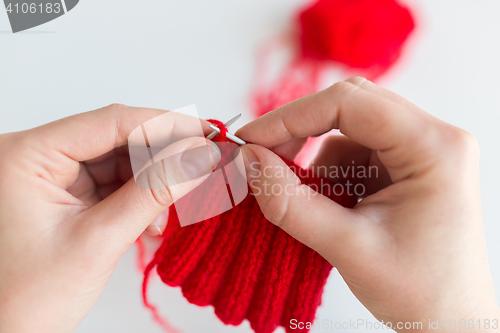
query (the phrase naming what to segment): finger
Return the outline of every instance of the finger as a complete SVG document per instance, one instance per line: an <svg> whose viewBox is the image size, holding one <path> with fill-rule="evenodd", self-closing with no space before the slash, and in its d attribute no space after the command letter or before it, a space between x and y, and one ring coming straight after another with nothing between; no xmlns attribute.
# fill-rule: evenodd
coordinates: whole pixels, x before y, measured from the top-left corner
<svg viewBox="0 0 500 333"><path fill-rule="evenodd" d="M113 155L105 160L98 162L89 164L85 163L80 163L80 171L76 179L66 190L68 193L81 200L90 207L96 204L120 187L133 176L130 164L130 160L128 156L122 155Z"/></svg>
<svg viewBox="0 0 500 333"><path fill-rule="evenodd" d="M56 121L32 130L45 147L56 150L76 161L82 161L94 159L126 143L129 135L134 129L155 117L165 115L168 111L153 109L132 107L116 104L93 111L82 113ZM161 123L165 136L171 135L174 123L167 124ZM202 130L207 132L210 130L208 122L198 119L198 125L201 125ZM177 113L174 120L180 122L191 117ZM186 127L178 126L178 130L190 130Z"/></svg>
<svg viewBox="0 0 500 333"><path fill-rule="evenodd" d="M327 132L334 128L340 129L341 132L356 142L373 150L377 150L380 159L387 168L394 181L408 177L428 165L430 157L437 159L438 155L435 142L440 140L440 128L444 123L426 113L412 112L393 101L361 88L351 82L343 81L315 94L304 97L266 114L241 128L236 135L247 141L268 147L273 147L297 138L302 138Z"/></svg>
<svg viewBox="0 0 500 333"><path fill-rule="evenodd" d="M133 176L128 154L114 154L106 159L92 163L85 163L88 175L93 178L93 183L95 187L94 201L90 201L76 195L78 197L83 201L91 206L104 199L120 188L127 181L133 177ZM166 226L168 218L168 208L150 225L146 228L146 232L153 236L158 236L162 234ZM70 194L71 187L67 189ZM114 152L118 149L115 149L111 152Z"/></svg>
<svg viewBox="0 0 500 333"><path fill-rule="evenodd" d="M162 235L167 226L169 215L169 211L168 209L163 212L146 228L145 232L152 236L158 236Z"/></svg>
<svg viewBox="0 0 500 333"><path fill-rule="evenodd" d="M376 152L358 144L345 136L341 135L335 135L327 138L322 145L321 149L311 167L315 174L331 179L334 183L345 183L347 179L355 184L359 183L363 185L364 190L362 197L370 195L392 184L391 180L387 171L380 161Z"/></svg>
<svg viewBox="0 0 500 333"><path fill-rule="evenodd" d="M98 162L89 164L85 163L85 167L97 186L105 185L120 181L123 183L127 181L133 176L131 167L130 162L130 157L123 155L117 155L109 158L105 160Z"/></svg>
<svg viewBox="0 0 500 333"><path fill-rule="evenodd" d="M382 97L386 98L395 102L413 111L420 112L424 113L424 111L419 108L415 105L399 95L389 90L377 85L363 77L351 77L344 81L349 82L357 86L361 89L374 93Z"/></svg>
<svg viewBox="0 0 500 333"><path fill-rule="evenodd" d="M103 200L116 191L126 183L124 182L115 182L109 184L103 185L96 188L96 193L98 196L100 200L99 201Z"/></svg>
<svg viewBox="0 0 500 333"><path fill-rule="evenodd" d="M89 236L96 245L106 237L106 245L121 253L165 210L177 200L202 183L210 174L213 169L219 162L221 157L220 152L215 144L203 138L194 138L182 139L155 156L160 161L144 171L138 178L129 180L126 184L93 207L82 213L81 217L86 223L81 224L81 233ZM197 148L207 146L207 141L209 145L208 154L202 154ZM160 165L160 169L156 169L156 165ZM175 151L181 154L171 154ZM166 160L163 156L169 156ZM192 154L193 150L196 154Z"/></svg>
<svg viewBox="0 0 500 333"><path fill-rule="evenodd" d="M333 135L325 139L318 154L309 168L315 169L320 176L333 179L344 176L342 172L338 175L330 173L327 168L320 168L320 166L326 166L324 167L334 166L338 167L345 171L348 168L359 165L368 166L372 150L357 143L343 135ZM349 176L350 172L344 172L345 177Z"/></svg>
<svg viewBox="0 0 500 333"><path fill-rule="evenodd" d="M125 145L114 148L113 150L112 150L106 153L95 158L84 161L85 164L90 164L99 163L110 158L116 157L119 156L129 156L128 147Z"/></svg>
<svg viewBox="0 0 500 333"><path fill-rule="evenodd" d="M284 143L275 147L272 147L271 150L280 156L291 161L293 161L305 144L307 140L306 138L298 138L300 139L295 139Z"/></svg>
<svg viewBox="0 0 500 333"><path fill-rule="evenodd" d="M80 164L79 172L77 177L73 184L67 188L67 192L80 200L90 207L95 205L101 200L99 195L96 191L96 185L92 177L84 166Z"/></svg>
<svg viewBox="0 0 500 333"><path fill-rule="evenodd" d="M242 149L250 187L266 219L281 228L297 240L314 249L329 260L333 260L337 266L343 263L347 257L347 252L353 252L363 244L358 241L362 233L358 225L363 223L363 218L353 210L342 207L328 198L319 194L306 185L302 185L299 179L279 157L265 148L255 145L244 145ZM349 251L344 250L349 247Z"/></svg>

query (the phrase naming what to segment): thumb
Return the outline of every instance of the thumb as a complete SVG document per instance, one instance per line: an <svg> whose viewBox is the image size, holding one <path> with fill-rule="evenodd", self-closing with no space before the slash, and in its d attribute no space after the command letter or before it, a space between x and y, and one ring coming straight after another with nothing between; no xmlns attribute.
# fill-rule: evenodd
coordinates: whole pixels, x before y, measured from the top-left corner
<svg viewBox="0 0 500 333"><path fill-rule="evenodd" d="M83 213L81 219L86 222L78 224L84 229L81 233L89 236L93 243L102 244L103 238L107 249L117 249L121 255L158 216L176 201L188 193L208 178L213 170L220 161L221 157L220 151L216 144L204 138L193 137L178 141L162 150L152 158L153 162L144 168L123 186L98 204Z"/></svg>
<svg viewBox="0 0 500 333"><path fill-rule="evenodd" d="M351 247L357 243L358 232L355 221L359 219L358 214L351 209L345 208L335 202L315 191L307 185L303 185L298 177L283 161L280 157L264 147L255 145L246 145L241 148L244 158L247 177L250 187L266 219L281 228L291 236L307 246L315 250L321 255L331 262L335 261L335 265L338 266L338 261L342 261L349 251L345 251L345 246Z"/></svg>

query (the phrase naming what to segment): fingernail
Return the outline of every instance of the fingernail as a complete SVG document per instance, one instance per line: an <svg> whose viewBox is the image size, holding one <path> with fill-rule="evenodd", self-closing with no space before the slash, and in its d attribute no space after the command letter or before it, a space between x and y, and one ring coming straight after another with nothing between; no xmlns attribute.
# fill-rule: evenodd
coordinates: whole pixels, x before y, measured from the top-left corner
<svg viewBox="0 0 500 333"><path fill-rule="evenodd" d="M247 146L242 146L241 149L243 156L245 166L245 170L247 175L247 179L250 180L250 178L256 178L260 177L260 161L254 152Z"/></svg>
<svg viewBox="0 0 500 333"><path fill-rule="evenodd" d="M207 144L200 145L199 143L195 144L184 151L180 158L180 165L181 169L187 178L191 180L198 178L211 173L221 160L221 152L214 142L207 140Z"/></svg>
<svg viewBox="0 0 500 333"><path fill-rule="evenodd" d="M163 229L164 227L164 213L163 213L158 216L153 223L153 227L158 231L158 235L162 235L163 233L162 227Z"/></svg>
<svg viewBox="0 0 500 333"><path fill-rule="evenodd" d="M163 234L163 232L161 226L161 225L163 221L163 214L160 214L155 220L153 223L148 226L145 231L150 235L153 236L159 236Z"/></svg>
<svg viewBox="0 0 500 333"><path fill-rule="evenodd" d="M208 141L210 148L210 155L212 162L212 171L216 168L218 164L221 160L221 153L220 149L217 144L211 141Z"/></svg>
<svg viewBox="0 0 500 333"><path fill-rule="evenodd" d="M145 232L152 236L161 236L166 228L167 223L168 219L168 210L166 210L159 215L146 229Z"/></svg>

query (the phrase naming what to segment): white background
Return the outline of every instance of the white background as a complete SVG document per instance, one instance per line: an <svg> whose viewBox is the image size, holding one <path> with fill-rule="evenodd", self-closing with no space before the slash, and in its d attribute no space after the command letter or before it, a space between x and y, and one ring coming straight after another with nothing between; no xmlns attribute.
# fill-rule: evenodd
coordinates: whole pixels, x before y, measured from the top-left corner
<svg viewBox="0 0 500 333"><path fill-rule="evenodd" d="M23 33L11 34L6 12L0 9L0 133L27 129L56 119L116 102L132 105L171 109L195 103L202 117L225 120L243 111L244 117L235 128L251 119L247 101L254 65L254 53L259 43L289 29L291 16L305 0L245 0L177 1L83 0L71 12L56 20ZM405 0L416 9L418 28L407 47L403 60L379 83L399 93L435 116L471 132L478 138L481 149L481 180L485 227L493 276L498 296L500 291L500 223L499 198L500 179L498 149L500 138L500 2L493 0L467 1L447 0L435 1ZM77 332L122 332L161 332L141 304L140 293L141 275L136 269L134 247L121 260L104 294ZM149 293L168 318L185 332L251 332L247 322L236 328L223 326L213 314L213 308L199 308L187 303L179 291L165 286L155 279ZM351 294L335 270L328 282L318 317L341 322L359 319L375 320Z"/></svg>

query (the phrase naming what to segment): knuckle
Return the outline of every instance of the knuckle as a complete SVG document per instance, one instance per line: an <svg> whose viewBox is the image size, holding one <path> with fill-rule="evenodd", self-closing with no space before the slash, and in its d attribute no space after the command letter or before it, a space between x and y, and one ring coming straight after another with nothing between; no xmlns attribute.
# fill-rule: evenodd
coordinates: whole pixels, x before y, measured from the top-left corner
<svg viewBox="0 0 500 333"><path fill-rule="evenodd" d="M448 124L439 130L440 137L438 143L433 160L435 168L429 170L435 170L435 173L430 173L436 176L437 181L440 186L434 186L435 189L445 189L451 186L456 186L463 181L471 180L470 175L475 175L475 171L471 173L472 170L476 170L479 162L479 147L476 138L468 132Z"/></svg>
<svg viewBox="0 0 500 333"><path fill-rule="evenodd" d="M114 103L109 105L108 106L104 108L106 108L112 111L113 112L117 112L119 113L125 111L127 108L127 106L123 104L119 103Z"/></svg>
<svg viewBox="0 0 500 333"><path fill-rule="evenodd" d="M444 131L444 140L448 149L450 149L451 153L460 158L465 158L478 157L479 153L479 145L477 139L470 133L466 131L459 128L450 126L447 130Z"/></svg>
<svg viewBox="0 0 500 333"><path fill-rule="evenodd" d="M346 81L341 81L331 85L328 89L327 87L328 92L334 95L340 94L340 95L349 93L353 91L354 86L348 82Z"/></svg>
<svg viewBox="0 0 500 333"><path fill-rule="evenodd" d="M462 129L461 133L462 132L460 140L460 144L464 149L466 151L475 154L479 152L479 144L477 140L474 135L473 136L470 132L464 131Z"/></svg>
<svg viewBox="0 0 500 333"><path fill-rule="evenodd" d="M159 162L149 167L146 171L147 183L147 187L151 195L151 198L153 202L161 206L165 206L167 207L171 205L173 201L172 193L168 185L167 179L164 177Z"/></svg>
<svg viewBox="0 0 500 333"><path fill-rule="evenodd" d="M173 200L172 196L167 186L165 189L151 189L150 191L153 201L157 204L164 207L168 207L172 204Z"/></svg>
<svg viewBox="0 0 500 333"><path fill-rule="evenodd" d="M351 97L360 90L362 85L370 82L366 79L361 77L351 77L349 79L335 83L326 89L328 93L333 97L331 98L336 98L339 96L346 96Z"/></svg>
<svg viewBox="0 0 500 333"><path fill-rule="evenodd" d="M368 82L369 82L366 78L359 76L353 76L349 78L345 80L345 81L355 85L359 87L360 87L364 84Z"/></svg>
<svg viewBox="0 0 500 333"><path fill-rule="evenodd" d="M264 208L262 209L264 217L269 221L281 228L283 228L285 223L286 219L285 219L288 208L288 196L282 196L270 195Z"/></svg>
<svg viewBox="0 0 500 333"><path fill-rule="evenodd" d="M119 115L124 113L128 110L128 106L118 103L113 103L103 109L110 111L114 116L115 114L115 122L114 126L115 126L116 141L123 141L127 139L126 135L124 131L122 131L122 124L120 121L120 117L118 117Z"/></svg>

